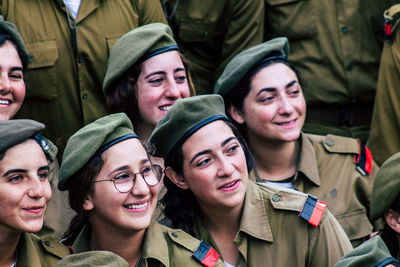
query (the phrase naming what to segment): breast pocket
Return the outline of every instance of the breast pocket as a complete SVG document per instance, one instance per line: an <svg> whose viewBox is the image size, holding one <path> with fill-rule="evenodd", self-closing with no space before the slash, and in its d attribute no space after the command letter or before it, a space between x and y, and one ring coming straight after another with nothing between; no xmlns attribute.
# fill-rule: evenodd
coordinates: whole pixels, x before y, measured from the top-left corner
<svg viewBox="0 0 400 267"><path fill-rule="evenodd" d="M270 29L272 35L286 36L290 39L306 39L317 35L317 24L316 26L317 18L317 1L303 0L266 0L266 29Z"/></svg>
<svg viewBox="0 0 400 267"><path fill-rule="evenodd" d="M366 214L365 210L359 210L351 212L344 214L335 216L339 223L343 228L350 240L356 240L367 236L373 231L373 227Z"/></svg>
<svg viewBox="0 0 400 267"><path fill-rule="evenodd" d="M56 40L49 40L37 42L27 42L27 46L30 56L29 70L28 77L28 83L27 96L29 97L38 98L46 100L51 100L57 97L57 82L55 66L59 56L58 51ZM39 85L44 85L43 87Z"/></svg>
<svg viewBox="0 0 400 267"><path fill-rule="evenodd" d="M223 35L223 30L220 24L218 28L218 23L213 22L209 22L190 20L186 20L182 19L180 25L179 33L179 37L185 42L205 42L211 40L217 41L216 38Z"/></svg>

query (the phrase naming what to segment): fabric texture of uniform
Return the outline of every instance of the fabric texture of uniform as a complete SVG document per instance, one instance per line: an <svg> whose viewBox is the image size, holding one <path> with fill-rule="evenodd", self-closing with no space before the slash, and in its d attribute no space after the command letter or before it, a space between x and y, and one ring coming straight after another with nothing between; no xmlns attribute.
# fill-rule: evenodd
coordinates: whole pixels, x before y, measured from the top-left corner
<svg viewBox="0 0 400 267"><path fill-rule="evenodd" d="M64 258L53 267L79 267L83 266L88 267L95 267L99 266L106 267L129 267L129 264L121 257L111 252L107 251L91 251L70 255Z"/></svg>
<svg viewBox="0 0 400 267"><path fill-rule="evenodd" d="M377 163L381 164L392 155L400 151L400 92L399 88L400 82L400 31L397 24L397 28L393 34L393 38L392 42L385 42L382 54L378 78L378 83L375 101L374 111L372 116L371 129L368 144L372 152ZM394 24L400 21L400 14L396 14L395 19L391 22Z"/></svg>
<svg viewBox="0 0 400 267"><path fill-rule="evenodd" d="M102 0L82 1L76 21L69 14L62 0L37 1L25 0L3 0L0 9L0 13L4 18L17 26L27 46L30 55L29 74L29 81L26 99L17 115L20 118L31 118L41 122L48 126L43 134L58 145L64 145L69 137L81 127L105 115L105 98L102 91L102 85L110 52L115 42L127 32L139 26L155 22L166 22L159 0L134 0L106 1Z"/></svg>
<svg viewBox="0 0 400 267"><path fill-rule="evenodd" d="M378 235L373 238L365 242L345 255L339 262L334 265L334 267L383 267L389 264L393 264L395 266L399 266L398 262L390 253L384 242L379 235Z"/></svg>
<svg viewBox="0 0 400 267"><path fill-rule="evenodd" d="M357 170L354 161L354 155L358 154L360 150L357 140L350 138L331 135L321 136L302 133L300 139L301 146L297 173L293 182L293 186L300 191L317 197L322 201L328 204L328 208L338 221L345 231L354 246L359 245L368 238L373 229L375 223L369 219L369 208L372 192L372 188L378 169L377 165L373 164L371 175L363 175ZM259 177L253 170L250 174L250 179L261 182L263 177Z"/></svg>
<svg viewBox="0 0 400 267"><path fill-rule="evenodd" d="M153 222L146 231L145 237L142 246L142 254L140 260L136 266L140 267L161 266L171 267L176 266L204 266L195 259L192 255L200 245L200 241L180 230L170 229L155 222ZM91 228L87 224L77 237L72 246L76 253L80 253L92 250L91 245ZM225 266L220 258L214 266Z"/></svg>
<svg viewBox="0 0 400 267"><path fill-rule="evenodd" d="M55 239L51 237L38 238L35 234L23 233L20 238L18 246L16 267L36 266L47 267L52 267L60 260L64 257L70 254L70 250L65 246L60 243Z"/></svg>
<svg viewBox="0 0 400 267"><path fill-rule="evenodd" d="M384 212L389 208L396 198L400 192L400 152L399 152L389 158L381 167L376 176L375 182L373 186L371 202L371 216L373 219L377 219L384 215Z"/></svg>
<svg viewBox="0 0 400 267"><path fill-rule="evenodd" d="M207 94L212 93L214 84L225 66L234 55L242 51L262 42L264 29L264 5L263 0L218 0L220 1L208 0L197 1L191 0L159 0L162 4L168 20L180 48L191 64L191 73L197 94Z"/></svg>
<svg viewBox="0 0 400 267"><path fill-rule="evenodd" d="M223 72L216 82L214 88L214 92L223 96L223 97L237 85L248 72L262 60L267 58L272 55L274 56L278 55L287 58L289 54L289 44L288 39L284 37L276 38L255 46L240 53L235 56L226 66Z"/></svg>
<svg viewBox="0 0 400 267"><path fill-rule="evenodd" d="M173 153L177 148L199 128L215 120L229 120L226 116L224 102L221 96L217 95L200 95L176 101L167 114L167 115L162 118L155 128L149 140L156 148L155 156L165 158L169 153Z"/></svg>
<svg viewBox="0 0 400 267"><path fill-rule="evenodd" d="M4 19L0 14L0 32L3 33L8 34L15 43L18 48L22 54L21 55L21 60L24 66L27 66L28 64L29 59L29 55L24 41L21 36L16 26L10 22L4 21Z"/></svg>
<svg viewBox="0 0 400 267"><path fill-rule="evenodd" d="M103 90L107 93L107 87L111 85L115 79L119 77L133 65L141 60L149 58L150 54L155 55L159 52L164 52L172 50L179 50L173 37L172 31L168 25L160 23L152 23L137 28L129 32L119 39L114 45L110 55L103 84Z"/></svg>
<svg viewBox="0 0 400 267"><path fill-rule="evenodd" d="M266 23L265 30L267 40L277 36L285 36L289 39L291 51L289 59L301 72L307 85L303 88L308 108L304 131L322 135L331 134L359 137L362 141L366 141L369 133L369 128L377 82L377 76L383 42L383 11L398 1L394 0L356 0L351 2L344 0L329 1L311 0L265 0ZM335 113L337 118L328 116ZM311 117L318 117L317 120Z"/></svg>
<svg viewBox="0 0 400 267"><path fill-rule="evenodd" d="M319 226L315 227L298 216L302 209L307 197L306 194L287 189L277 189L264 184L257 184L249 180L242 213L239 231L236 236L234 243L239 252L238 260L235 264L236 267L253 266L332 266L346 253L350 251L352 247L344 231L330 212L326 209ZM212 246L218 253L218 248L201 219L197 218L194 227L195 237L204 241ZM162 223L169 224L168 220L162 219Z"/></svg>
<svg viewBox="0 0 400 267"><path fill-rule="evenodd" d="M71 176L83 167L98 151L102 147L109 144L113 141L124 136L131 135L131 137L137 138L137 135L133 131L133 127L131 122L125 113L116 113L101 118L87 125L78 131L69 139L63 155L63 161L61 166L58 186L60 190L66 190L66 184Z"/></svg>

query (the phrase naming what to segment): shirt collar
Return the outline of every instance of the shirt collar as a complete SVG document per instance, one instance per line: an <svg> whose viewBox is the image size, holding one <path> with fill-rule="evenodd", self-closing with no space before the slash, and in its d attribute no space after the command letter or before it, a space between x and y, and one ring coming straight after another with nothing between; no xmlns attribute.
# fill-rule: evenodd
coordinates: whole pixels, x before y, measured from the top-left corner
<svg viewBox="0 0 400 267"><path fill-rule="evenodd" d="M314 149L312 144L304 133L301 133L301 135L299 139L300 143L300 152L298 172L300 172L317 186L320 186L320 178L318 169L318 165ZM300 177L296 177L294 183L295 184L297 179Z"/></svg>

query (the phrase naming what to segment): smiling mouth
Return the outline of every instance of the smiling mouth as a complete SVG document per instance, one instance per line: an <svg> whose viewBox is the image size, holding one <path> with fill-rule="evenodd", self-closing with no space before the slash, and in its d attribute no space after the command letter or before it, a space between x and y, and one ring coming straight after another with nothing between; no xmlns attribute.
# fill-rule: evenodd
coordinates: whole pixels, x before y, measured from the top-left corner
<svg viewBox="0 0 400 267"><path fill-rule="evenodd" d="M297 120L298 119L293 119L293 120L285 122L276 122L277 125L282 126L291 126L295 124Z"/></svg>
<svg viewBox="0 0 400 267"><path fill-rule="evenodd" d="M44 211L44 206L34 206L36 207L23 208L23 210L33 213L40 213L43 209Z"/></svg>
<svg viewBox="0 0 400 267"><path fill-rule="evenodd" d="M237 180L233 181L233 182L220 187L219 188L219 189L223 189L230 188L236 185L239 181L240 180Z"/></svg>
<svg viewBox="0 0 400 267"><path fill-rule="evenodd" d="M9 105L10 103L10 101L8 100L1 100L0 98L0 104L3 105Z"/></svg>
<svg viewBox="0 0 400 267"><path fill-rule="evenodd" d="M159 109L163 111L168 112L170 109L172 105L163 105L165 106L160 106Z"/></svg>
<svg viewBox="0 0 400 267"><path fill-rule="evenodd" d="M147 206L149 202L148 201L142 204L136 204L124 205L125 208L130 209L142 209L146 207L147 207Z"/></svg>

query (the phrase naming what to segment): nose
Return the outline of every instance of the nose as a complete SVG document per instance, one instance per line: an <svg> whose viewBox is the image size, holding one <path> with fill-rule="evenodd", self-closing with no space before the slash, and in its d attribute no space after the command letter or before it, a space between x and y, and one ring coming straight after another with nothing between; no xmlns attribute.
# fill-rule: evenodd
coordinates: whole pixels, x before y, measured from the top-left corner
<svg viewBox="0 0 400 267"><path fill-rule="evenodd" d="M10 92L11 90L11 84L8 76L7 73L1 73L0 76L0 94L6 94Z"/></svg>
<svg viewBox="0 0 400 267"><path fill-rule="evenodd" d="M143 196L148 194L150 190L148 186L143 177L139 174L136 175L136 180L134 185L132 189L132 194L136 196Z"/></svg>
<svg viewBox="0 0 400 267"><path fill-rule="evenodd" d="M294 112L294 108L288 96L285 95L280 97L279 104L278 113L281 115L289 115L293 113Z"/></svg>
<svg viewBox="0 0 400 267"><path fill-rule="evenodd" d="M217 173L218 177L223 178L231 177L235 170L235 168L230 160L225 157L222 157L219 161L219 167Z"/></svg>
<svg viewBox="0 0 400 267"><path fill-rule="evenodd" d="M168 78L167 89L166 87L165 95L166 97L175 99L180 98L180 90L179 90L176 82L174 78Z"/></svg>
<svg viewBox="0 0 400 267"><path fill-rule="evenodd" d="M28 196L32 198L40 198L44 196L44 182L39 179L40 178L34 177L36 178L30 179L30 186L28 192Z"/></svg>

